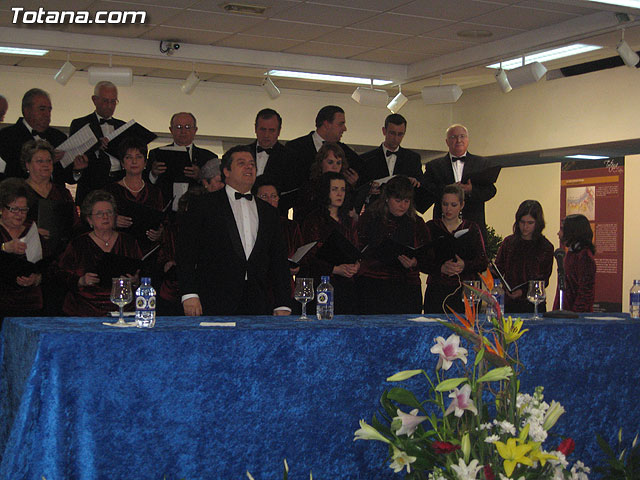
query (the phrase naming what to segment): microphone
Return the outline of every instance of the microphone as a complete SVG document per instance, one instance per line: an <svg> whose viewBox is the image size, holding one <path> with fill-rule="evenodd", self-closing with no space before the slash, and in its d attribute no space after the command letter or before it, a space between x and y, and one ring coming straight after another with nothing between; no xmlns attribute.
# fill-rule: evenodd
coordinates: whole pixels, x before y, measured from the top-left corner
<svg viewBox="0 0 640 480"><path fill-rule="evenodd" d="M559 303L560 309L546 312L542 315L545 317L568 318L578 318L578 314L573 312L563 310L563 297L565 286L565 279L564 260L566 256L566 252L562 249L558 249L554 251L553 255L556 260L558 267L558 281Z"/></svg>
<svg viewBox="0 0 640 480"><path fill-rule="evenodd" d="M556 260L558 267L558 287L561 291L565 289L565 281L564 260L567 253L562 249L558 249L554 251L553 255Z"/></svg>

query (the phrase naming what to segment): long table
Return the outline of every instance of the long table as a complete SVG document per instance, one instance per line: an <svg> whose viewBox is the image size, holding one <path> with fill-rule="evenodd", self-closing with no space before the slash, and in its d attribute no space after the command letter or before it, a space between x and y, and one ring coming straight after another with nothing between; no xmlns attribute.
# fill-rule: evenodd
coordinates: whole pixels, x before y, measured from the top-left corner
<svg viewBox="0 0 640 480"><path fill-rule="evenodd" d="M429 351L434 337L451 333L438 323L415 323L402 316L341 316L331 321L301 323L287 317L205 318L159 317L154 330L118 329L101 325L100 318L6 318L2 330L2 365L0 389L0 478L51 479L138 478L143 479L241 479L248 469L257 480L280 478L283 458L287 459L293 478L307 478L311 469L317 479L398 479L388 467L385 447L377 442L352 442L359 418L369 420L377 410L380 393L391 386L384 378L398 371L419 368L432 371L437 361ZM592 465L601 459L595 440L596 431L613 440L620 425L632 436L640 424L640 323L620 314L614 319L548 320L524 324L530 329L520 341L520 357L527 370L522 375L521 391L532 392L536 385L545 385L545 399L561 401L567 411L552 431L575 438L577 449L573 457ZM236 327L202 327L199 321L235 321Z"/></svg>

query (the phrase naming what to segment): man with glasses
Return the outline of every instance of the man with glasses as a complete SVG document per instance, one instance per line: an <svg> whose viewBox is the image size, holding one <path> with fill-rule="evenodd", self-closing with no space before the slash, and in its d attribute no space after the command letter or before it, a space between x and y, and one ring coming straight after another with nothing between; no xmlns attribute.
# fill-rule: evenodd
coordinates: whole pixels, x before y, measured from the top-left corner
<svg viewBox="0 0 640 480"><path fill-rule="evenodd" d="M489 161L481 157L468 153L469 137L467 128L460 124L454 124L447 129L445 140L449 151L444 157L432 160L426 164L425 174L422 183L438 200L434 203L433 218L438 220L442 215L441 200L443 188L450 184L457 183L462 187L465 193L465 205L461 213L463 218L473 221L478 224L486 241L485 203L496 195L496 186L489 180L477 175L493 167ZM474 175L481 180L473 182Z"/></svg>
<svg viewBox="0 0 640 480"><path fill-rule="evenodd" d="M161 187L165 202L173 198L173 210L177 211L178 200L187 190L191 186L198 185L200 177L200 170L210 159L218 158L216 154L206 149L200 148L193 143L197 130L196 117L190 112L179 112L172 116L170 122L170 131L174 140L172 144L154 149L149 154L149 160L150 170L148 176L150 182Z"/></svg>
<svg viewBox="0 0 640 480"><path fill-rule="evenodd" d="M52 106L49 94L44 90L34 87L25 93L22 100L22 115L15 124L0 130L0 180L7 177L27 178L27 174L23 169L20 162L20 158L22 146L28 141L35 139L47 140L52 146L57 147L67 139L66 135L61 131L50 126ZM65 169L60 165L59 161L65 153L56 149L54 161L53 181L58 184L73 183L72 170L83 168L85 164L83 157L78 157L72 166Z"/></svg>
<svg viewBox="0 0 640 480"><path fill-rule="evenodd" d="M117 87L110 81L101 81L96 84L91 99L95 106L95 111L84 117L74 119L69 127L71 136L88 123L95 136L100 140L96 147L87 153L89 161L86 169L74 172L78 185L76 193L76 204L80 205L87 194L93 190L100 189L109 184L119 180L125 175L119 160L106 152L108 141L106 136L126 122L113 118L118 101L118 94Z"/></svg>

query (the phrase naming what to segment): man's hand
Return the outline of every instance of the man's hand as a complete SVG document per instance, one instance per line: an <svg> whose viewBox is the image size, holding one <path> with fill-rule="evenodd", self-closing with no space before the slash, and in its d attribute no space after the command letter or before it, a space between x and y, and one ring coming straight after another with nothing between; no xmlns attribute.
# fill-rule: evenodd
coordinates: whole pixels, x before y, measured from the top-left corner
<svg viewBox="0 0 640 480"><path fill-rule="evenodd" d="M459 182L460 187L461 186L465 193L465 195L469 195L471 193L472 189L472 186L470 178L466 183L463 183Z"/></svg>
<svg viewBox="0 0 640 480"><path fill-rule="evenodd" d="M416 267L418 263L416 258L409 257L405 255L401 255L397 257L400 262L404 268L408 269Z"/></svg>
<svg viewBox="0 0 640 480"><path fill-rule="evenodd" d="M412 177L408 177L409 180L414 188L419 188L421 185L419 181L416 178Z"/></svg>
<svg viewBox="0 0 640 480"><path fill-rule="evenodd" d="M352 186L356 184L359 178L359 176L357 172L352 168L349 168L342 172L344 176L348 183Z"/></svg>
<svg viewBox="0 0 640 480"><path fill-rule="evenodd" d="M157 161L153 161L151 169L151 173L154 177L158 177L166 171L167 167L165 162Z"/></svg>
<svg viewBox="0 0 640 480"><path fill-rule="evenodd" d="M84 169L87 168L89 160L88 159L87 155L79 155L74 158L73 165L73 170L75 171L79 171Z"/></svg>
<svg viewBox="0 0 640 480"><path fill-rule="evenodd" d="M64 151L59 150L55 149L57 150L54 150L54 155L53 162L56 163L58 162L64 157L65 153Z"/></svg>
<svg viewBox="0 0 640 480"><path fill-rule="evenodd" d="M103 137L99 140L100 146L99 148L104 151L107 147L109 142L108 138L104 137Z"/></svg>
<svg viewBox="0 0 640 480"><path fill-rule="evenodd" d="M116 227L119 228L129 228L133 223L132 218L127 216L121 215L117 215L116 218Z"/></svg>
<svg viewBox="0 0 640 480"><path fill-rule="evenodd" d="M186 316L202 316L202 308L201 304L200 299L196 297L193 297L188 299L183 302L183 306L184 312Z"/></svg>
<svg viewBox="0 0 640 480"><path fill-rule="evenodd" d="M190 166L188 166L184 168L184 172L183 172L186 177L191 178L197 180L199 179L200 169L198 166L194 165Z"/></svg>

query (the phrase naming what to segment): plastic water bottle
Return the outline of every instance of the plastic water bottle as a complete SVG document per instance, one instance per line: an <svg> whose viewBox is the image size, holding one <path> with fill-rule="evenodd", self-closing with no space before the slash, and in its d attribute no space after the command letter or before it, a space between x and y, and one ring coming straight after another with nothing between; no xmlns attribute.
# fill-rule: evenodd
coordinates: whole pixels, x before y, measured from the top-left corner
<svg viewBox="0 0 640 480"><path fill-rule="evenodd" d="M330 276L322 276L320 285L317 288L317 299L316 312L318 320L329 320L333 319L334 313L334 289L330 283Z"/></svg>
<svg viewBox="0 0 640 480"><path fill-rule="evenodd" d="M494 279L494 284L493 288L490 293L494 298L497 302L500 308L501 314L504 315L504 291L502 287L499 279ZM487 311L487 318L497 318L497 313L494 308L490 306Z"/></svg>
<svg viewBox="0 0 640 480"><path fill-rule="evenodd" d="M630 306L629 310L631 318L636 319L640 319L640 280L634 280L633 286L630 291Z"/></svg>
<svg viewBox="0 0 640 480"><path fill-rule="evenodd" d="M137 328L154 328L156 317L156 292L150 282L150 277L143 277L141 285L138 288L136 292L136 313L135 318Z"/></svg>

